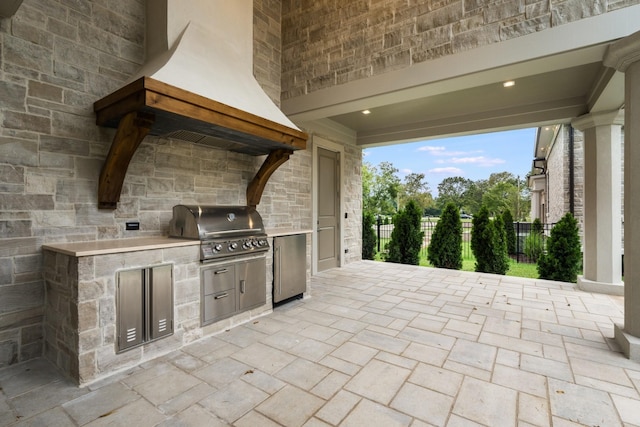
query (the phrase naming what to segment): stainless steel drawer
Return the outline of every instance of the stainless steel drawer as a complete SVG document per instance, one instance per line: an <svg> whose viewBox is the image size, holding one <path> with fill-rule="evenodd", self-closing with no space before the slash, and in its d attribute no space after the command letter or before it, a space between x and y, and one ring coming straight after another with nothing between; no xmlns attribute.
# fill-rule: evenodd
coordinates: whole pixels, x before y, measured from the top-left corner
<svg viewBox="0 0 640 427"><path fill-rule="evenodd" d="M204 296L225 291L230 290L235 288L235 268L233 264L225 264L203 269L202 272L202 279Z"/></svg>
<svg viewBox="0 0 640 427"><path fill-rule="evenodd" d="M235 313L236 309L235 289L230 289L230 290L214 294L204 296L203 313L203 324L211 323L218 320L229 316Z"/></svg>

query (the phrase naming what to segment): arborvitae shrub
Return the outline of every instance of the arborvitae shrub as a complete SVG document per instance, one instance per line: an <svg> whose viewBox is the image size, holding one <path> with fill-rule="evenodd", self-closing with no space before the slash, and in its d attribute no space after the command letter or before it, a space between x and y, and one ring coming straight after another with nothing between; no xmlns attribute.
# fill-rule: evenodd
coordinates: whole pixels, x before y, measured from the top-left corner
<svg viewBox="0 0 640 427"><path fill-rule="evenodd" d="M540 257L544 252L545 248L545 237L543 233L543 227L542 223L538 217L532 222L532 228L530 233L525 240L524 245L524 252L527 257L533 262L537 262Z"/></svg>
<svg viewBox="0 0 640 427"><path fill-rule="evenodd" d="M537 267L540 279L546 279L567 282L576 282L581 267L582 253L577 222L571 213L567 213L553 228L546 243L547 251L539 258Z"/></svg>
<svg viewBox="0 0 640 427"><path fill-rule="evenodd" d="M471 249L476 260L475 271L483 272L488 270L487 262L488 256L484 253L489 249L489 244L487 230L490 222L488 210L483 206L477 214L473 217L471 235Z"/></svg>
<svg viewBox="0 0 640 427"><path fill-rule="evenodd" d="M375 248L377 240L376 233L374 229L375 222L375 218L372 212L363 211L362 234L362 259L373 260L375 255Z"/></svg>
<svg viewBox="0 0 640 427"><path fill-rule="evenodd" d="M421 221L422 213L415 201L410 200L407 204L404 210L400 210L394 217L394 227L391 234L391 238L387 246L388 252L386 261L405 264L419 265L419 255L423 240L424 234L421 230Z"/></svg>
<svg viewBox="0 0 640 427"><path fill-rule="evenodd" d="M513 218L511 213L509 209L506 209L502 215L502 219L504 224L504 228L506 233L507 245L508 254L516 254L516 235L513 223Z"/></svg>
<svg viewBox="0 0 640 427"><path fill-rule="evenodd" d="M501 216L497 216L492 222L495 232L494 239L494 254L492 266L493 273L505 275L509 267L509 262L507 246L507 236L503 220Z"/></svg>
<svg viewBox="0 0 640 427"><path fill-rule="evenodd" d="M495 221L490 221L488 210L483 206L473 219L473 224L471 234L471 248L476 260L475 271L488 273L505 274L508 268L508 259L506 251L506 239L502 220L499 216Z"/></svg>
<svg viewBox="0 0 640 427"><path fill-rule="evenodd" d="M532 227L531 232L534 233L543 234L543 225L540 219L539 218L535 218L532 224Z"/></svg>
<svg viewBox="0 0 640 427"><path fill-rule="evenodd" d="M449 203L445 208L433 231L428 249L428 260L434 267L439 268L455 269L458 270L462 268L462 225L457 207L453 203Z"/></svg>

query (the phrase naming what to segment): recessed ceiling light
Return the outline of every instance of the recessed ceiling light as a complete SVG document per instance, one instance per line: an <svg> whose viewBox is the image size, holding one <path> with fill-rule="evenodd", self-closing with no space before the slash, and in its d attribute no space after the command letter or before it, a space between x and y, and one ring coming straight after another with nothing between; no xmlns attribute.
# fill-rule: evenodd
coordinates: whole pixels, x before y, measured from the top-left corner
<svg viewBox="0 0 640 427"><path fill-rule="evenodd" d="M511 80L509 81L507 81L503 82L503 87L508 88L506 87L511 87L515 85L515 81Z"/></svg>
<svg viewBox="0 0 640 427"><path fill-rule="evenodd" d="M363 109L362 114L367 115L371 113L371 111L369 110L364 110Z"/></svg>

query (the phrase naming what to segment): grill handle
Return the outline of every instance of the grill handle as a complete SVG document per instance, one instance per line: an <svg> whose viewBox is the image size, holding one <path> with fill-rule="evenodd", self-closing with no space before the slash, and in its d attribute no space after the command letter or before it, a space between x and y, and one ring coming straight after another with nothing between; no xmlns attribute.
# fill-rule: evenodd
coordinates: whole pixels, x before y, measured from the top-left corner
<svg viewBox="0 0 640 427"><path fill-rule="evenodd" d="M258 228L251 228L247 229L238 229L230 230L214 231L202 233L207 237L211 236L220 235L232 234L249 233L249 232L256 233L262 233L262 229Z"/></svg>

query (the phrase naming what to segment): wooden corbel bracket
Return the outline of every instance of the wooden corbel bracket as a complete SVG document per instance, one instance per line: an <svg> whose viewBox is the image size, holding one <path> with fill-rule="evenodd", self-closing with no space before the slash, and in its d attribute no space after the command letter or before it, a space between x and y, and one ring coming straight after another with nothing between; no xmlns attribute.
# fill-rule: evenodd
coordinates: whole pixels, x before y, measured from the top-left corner
<svg viewBox="0 0 640 427"><path fill-rule="evenodd" d="M100 174L98 193L98 209L115 209L119 200L127 170L130 162L136 150L144 138L149 132L155 120L155 115L150 113L135 111L122 116L108 154L106 158Z"/></svg>
<svg viewBox="0 0 640 427"><path fill-rule="evenodd" d="M271 152L267 157L253 179L248 185L246 193L247 205L255 208L259 203L266 185L272 174L277 170L279 166L286 162L294 151L283 149L278 149Z"/></svg>

